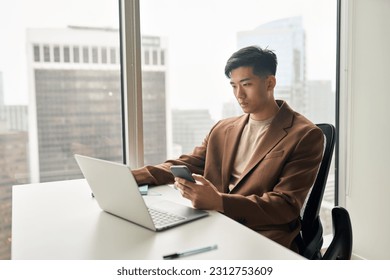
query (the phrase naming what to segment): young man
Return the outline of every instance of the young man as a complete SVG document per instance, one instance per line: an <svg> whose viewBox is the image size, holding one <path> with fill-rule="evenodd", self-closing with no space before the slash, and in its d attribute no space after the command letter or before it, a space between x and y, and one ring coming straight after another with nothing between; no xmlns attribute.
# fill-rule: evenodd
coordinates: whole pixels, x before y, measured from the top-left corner
<svg viewBox="0 0 390 280"><path fill-rule="evenodd" d="M324 139L322 131L304 117L290 108L286 102L274 99L275 77L277 65L276 55L271 51L252 46L239 50L230 57L225 68L225 74L229 78L236 98L245 114L241 116L222 120L213 127L200 147L195 147L192 153L156 166L148 166L132 171L138 183L154 185L173 183L180 189L182 196L190 200L195 208L219 211L254 230L292 250L298 251L294 240L300 230L299 215L306 196L315 179L322 157ZM170 171L170 165L185 165L194 173L195 183L179 178L174 178Z"/></svg>

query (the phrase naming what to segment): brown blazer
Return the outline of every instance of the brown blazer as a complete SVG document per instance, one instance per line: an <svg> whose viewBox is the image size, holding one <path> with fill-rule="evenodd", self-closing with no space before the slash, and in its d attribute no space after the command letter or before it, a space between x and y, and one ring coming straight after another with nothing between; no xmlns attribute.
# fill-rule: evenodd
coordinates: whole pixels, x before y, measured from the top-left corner
<svg viewBox="0 0 390 280"><path fill-rule="evenodd" d="M228 188L230 180L232 167L239 142L243 129L248 121L248 114L219 121L211 130L201 146L195 148L192 153L156 166L148 166L132 171L138 183L154 185L173 183L174 178L169 170L170 165L184 164L188 166L193 173L200 174L212 182L223 195L224 214L292 250L297 250L294 240L300 229L299 217L301 208L310 188L314 181L322 158L324 137L320 129L304 117L290 108L286 102L277 100L280 110L273 120L261 143L257 148L247 167L236 184L235 188L230 193Z"/></svg>

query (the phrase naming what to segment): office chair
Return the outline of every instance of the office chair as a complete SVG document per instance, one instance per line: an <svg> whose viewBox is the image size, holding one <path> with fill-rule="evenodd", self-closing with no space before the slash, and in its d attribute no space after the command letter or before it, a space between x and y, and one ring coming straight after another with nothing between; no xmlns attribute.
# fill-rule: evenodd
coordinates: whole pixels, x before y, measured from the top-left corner
<svg viewBox="0 0 390 280"><path fill-rule="evenodd" d="M325 252L322 259L325 260L349 260L351 259L353 239L352 234L352 228L350 218L348 211L344 208L339 206L332 209L333 234L333 238L329 246Z"/></svg>
<svg viewBox="0 0 390 280"><path fill-rule="evenodd" d="M335 143L335 135L336 131L334 126L330 124L316 124L323 132L325 138L325 142L323 156L316 179L310 191L302 212L301 219L301 230L299 235L297 236L296 241L300 254L308 259L322 259L321 250L323 242L323 229L319 215L321 205L333 154Z"/></svg>

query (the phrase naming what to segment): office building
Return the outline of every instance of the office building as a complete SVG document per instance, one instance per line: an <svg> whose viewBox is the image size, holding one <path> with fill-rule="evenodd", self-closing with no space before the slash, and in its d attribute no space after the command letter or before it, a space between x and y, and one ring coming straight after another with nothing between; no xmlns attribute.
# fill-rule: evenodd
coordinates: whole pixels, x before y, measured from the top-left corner
<svg viewBox="0 0 390 280"><path fill-rule="evenodd" d="M28 131L28 107L25 105L5 105L3 78L2 72L0 72L0 130L7 130Z"/></svg>
<svg viewBox="0 0 390 280"><path fill-rule="evenodd" d="M5 124L5 128L6 130L15 131L28 131L28 106L24 105L6 105L1 108L2 112L2 119L4 120Z"/></svg>
<svg viewBox="0 0 390 280"><path fill-rule="evenodd" d="M27 132L19 131L4 131L4 130L0 132L0 259L9 259L10 255L11 233L12 205L11 207L12 199L12 185L29 183L28 167Z"/></svg>
<svg viewBox="0 0 390 280"><path fill-rule="evenodd" d="M73 153L80 153L120 162L122 158L121 127L119 46L114 44L117 43L118 30L85 28L68 28L66 29L28 29L28 54L30 86L30 120L32 120L30 127L30 151L37 151L31 155L31 173L33 181L42 182L77 178L81 177L79 169L73 157Z"/></svg>
<svg viewBox="0 0 390 280"><path fill-rule="evenodd" d="M12 191L12 186L16 184L23 184L29 182L28 167L28 159L27 141L28 143L26 128L26 115L27 106L6 106L4 100L4 95L2 74L0 71L0 259L5 259L9 258L11 235L11 215L12 209L11 205Z"/></svg>
<svg viewBox="0 0 390 280"><path fill-rule="evenodd" d="M182 153L189 153L193 151L194 147L201 145L204 139L209 132L214 122L211 118L210 114L208 110L179 110L175 109L177 110L172 110L172 119L173 141L174 145L179 145L182 149L175 148ZM174 157L180 156L180 154L175 154Z"/></svg>
<svg viewBox="0 0 390 280"><path fill-rule="evenodd" d="M331 81L327 80L308 80L307 83L307 110L308 108L307 115L312 121L316 123L325 122L335 124L335 116L329 108L335 108L335 93L332 89Z"/></svg>
<svg viewBox="0 0 390 280"><path fill-rule="evenodd" d="M167 159L167 115L166 92L166 74L167 70L166 63L166 44L164 39L156 36L142 36L142 57L142 84L143 114L144 154L144 164L151 165L161 163Z"/></svg>
<svg viewBox="0 0 390 280"><path fill-rule="evenodd" d="M31 155L30 162L32 182L40 182L79 178L81 174L73 156L74 152L118 162L122 162L122 129L120 59L118 30L106 28L73 27L63 29L28 29L28 40L30 95L30 147ZM150 67L144 67L145 100L144 107L145 112L144 117L145 130L165 129L165 112L161 110L161 102L165 102L164 69L158 68L153 59ZM165 133L159 135L158 143L149 143L152 139L145 138L145 147L153 146L155 149L145 149L145 158L152 154L161 153L165 158L166 148ZM155 50L159 49L157 45L153 45ZM158 51L161 57L162 50ZM154 80L149 82L150 77Z"/></svg>
<svg viewBox="0 0 390 280"><path fill-rule="evenodd" d="M238 116L243 114L243 111L236 100L237 99L230 99L232 100L223 103L222 108L222 119L230 117Z"/></svg>

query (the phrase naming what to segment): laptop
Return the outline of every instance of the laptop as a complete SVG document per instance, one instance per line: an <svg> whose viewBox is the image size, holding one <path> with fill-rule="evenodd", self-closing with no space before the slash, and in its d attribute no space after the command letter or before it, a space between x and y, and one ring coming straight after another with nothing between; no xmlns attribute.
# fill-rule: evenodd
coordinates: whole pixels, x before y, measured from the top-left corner
<svg viewBox="0 0 390 280"><path fill-rule="evenodd" d="M161 200L150 205L147 205L139 190L138 185L128 166L121 164L76 154L75 158L86 180L87 181L98 204L101 209L109 213L154 231L160 231L182 224L207 216L209 214L207 211L199 210L166 200Z"/></svg>

